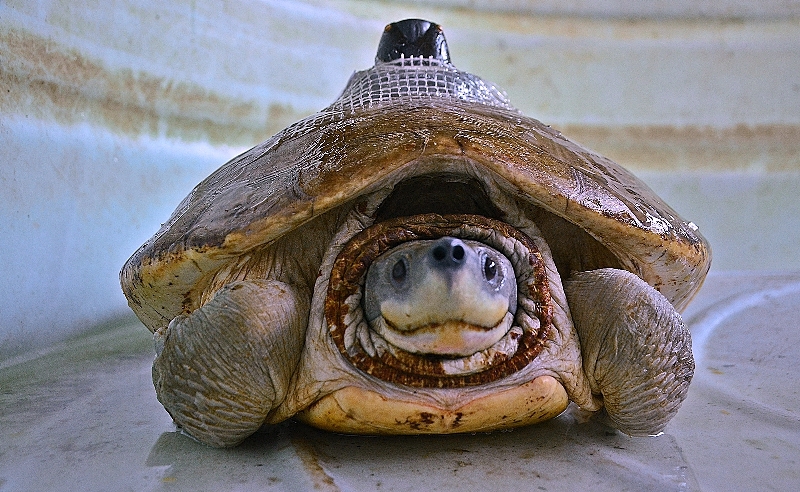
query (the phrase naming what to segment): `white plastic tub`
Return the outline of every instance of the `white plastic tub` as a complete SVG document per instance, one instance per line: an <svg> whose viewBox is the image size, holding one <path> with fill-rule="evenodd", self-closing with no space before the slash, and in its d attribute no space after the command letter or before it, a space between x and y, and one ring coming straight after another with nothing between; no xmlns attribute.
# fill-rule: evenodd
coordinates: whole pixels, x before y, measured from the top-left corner
<svg viewBox="0 0 800 492"><path fill-rule="evenodd" d="M679 1L667 2L527 2L411 1L105 2L81 5L45 0L0 3L0 367L0 490L202 489L325 488L332 490L450 488L455 480L471 489L488 481L499 486L573 490L591 485L602 488L718 490L762 488L789 490L800 488L797 368L798 331L792 315L800 306L800 199L800 2ZM234 451L210 450L177 433L157 401L148 376L152 352L147 331L132 318L116 279L123 261L152 234L196 183L231 157L335 99L351 72L370 66L384 24L407 17L425 17L444 25L455 65L501 85L520 109L633 170L710 240L714 256L711 278L685 316L696 338L698 370L688 401L665 435L648 441L610 434L598 423L581 424L570 414L546 425L505 434L435 438L344 438L289 424Z"/></svg>

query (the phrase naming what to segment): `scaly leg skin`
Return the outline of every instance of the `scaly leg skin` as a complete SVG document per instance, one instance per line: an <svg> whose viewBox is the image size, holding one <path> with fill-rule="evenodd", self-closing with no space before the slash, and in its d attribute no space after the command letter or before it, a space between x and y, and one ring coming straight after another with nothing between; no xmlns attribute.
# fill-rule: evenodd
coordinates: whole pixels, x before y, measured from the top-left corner
<svg viewBox="0 0 800 492"><path fill-rule="evenodd" d="M615 269L602 269L574 274L564 285L574 324L580 339L583 365L593 393L602 396L607 413L614 426L628 435L655 435L661 432L685 398L694 369L690 335L677 311L658 291L632 273Z"/></svg>
<svg viewBox="0 0 800 492"><path fill-rule="evenodd" d="M270 411L283 401L293 373L297 366L305 336L309 299L288 284L270 280L247 280L230 282L207 303L187 316L183 315L174 319L164 331L155 332L157 356L153 365L153 379L158 398L179 426L201 442L217 447L235 446L260 427Z"/></svg>

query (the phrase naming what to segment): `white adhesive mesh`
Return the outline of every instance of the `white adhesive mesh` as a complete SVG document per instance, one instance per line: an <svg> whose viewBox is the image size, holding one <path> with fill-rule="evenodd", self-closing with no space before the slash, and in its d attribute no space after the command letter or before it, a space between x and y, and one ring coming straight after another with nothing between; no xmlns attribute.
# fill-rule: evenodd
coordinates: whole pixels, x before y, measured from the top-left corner
<svg viewBox="0 0 800 492"><path fill-rule="evenodd" d="M456 99L490 105L507 109L513 109L505 94L496 87L474 75L460 71L451 64L434 59L418 58L403 58L391 62L379 63L370 69L354 73L342 94L327 110L352 112L360 108L367 108L399 98L410 99Z"/></svg>
<svg viewBox="0 0 800 492"><path fill-rule="evenodd" d="M518 112L511 104L505 93L494 85L472 74L458 70L453 64L430 58L413 57L384 62L379 62L371 68L353 73L340 97L326 108L287 129L288 133L302 133L305 129L316 125L320 119L335 121L362 110L403 100L435 100L440 101L457 100L482 104Z"/></svg>

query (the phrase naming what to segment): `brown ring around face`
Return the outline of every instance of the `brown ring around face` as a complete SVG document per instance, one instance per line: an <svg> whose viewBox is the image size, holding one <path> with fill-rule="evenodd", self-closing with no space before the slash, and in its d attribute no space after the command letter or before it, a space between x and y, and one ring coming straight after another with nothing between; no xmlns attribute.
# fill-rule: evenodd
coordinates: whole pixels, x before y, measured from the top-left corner
<svg viewBox="0 0 800 492"><path fill-rule="evenodd" d="M522 369L532 362L540 352L552 328L552 311L547 276L541 255L530 237L506 223L477 215L450 215L424 214L392 219L380 222L360 232L345 245L335 261L331 272L325 304L325 315L333 342L344 357L357 368L381 380L413 387L448 388L478 385L498 380ZM368 268L373 261L389 249L408 241L439 238L449 236L480 241L508 256L517 273L519 305L513 326L522 328L522 334L518 336L516 350L511 356L496 354L488 368L482 371L468 374L446 374L440 357L410 353L397 349L372 357L358 344L348 346L345 339L347 326L361 314L361 293Z"/></svg>

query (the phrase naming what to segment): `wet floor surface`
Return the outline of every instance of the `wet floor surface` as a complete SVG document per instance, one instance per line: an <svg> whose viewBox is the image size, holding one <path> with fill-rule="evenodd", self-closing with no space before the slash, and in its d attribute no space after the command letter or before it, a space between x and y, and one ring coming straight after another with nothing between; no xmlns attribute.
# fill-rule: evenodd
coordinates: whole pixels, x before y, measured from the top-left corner
<svg viewBox="0 0 800 492"><path fill-rule="evenodd" d="M255 435L238 448L223 451L203 446L178 431L155 397L149 375L154 350L147 330L135 321L112 326L42 352L0 363L0 491L80 490L468 490L800 490L800 372L800 333L795 314L800 306L800 274L713 273L684 317L692 332L697 368L687 401L661 437L629 438L574 410L550 422L513 431L474 435L399 437L341 436L289 422Z"/></svg>

